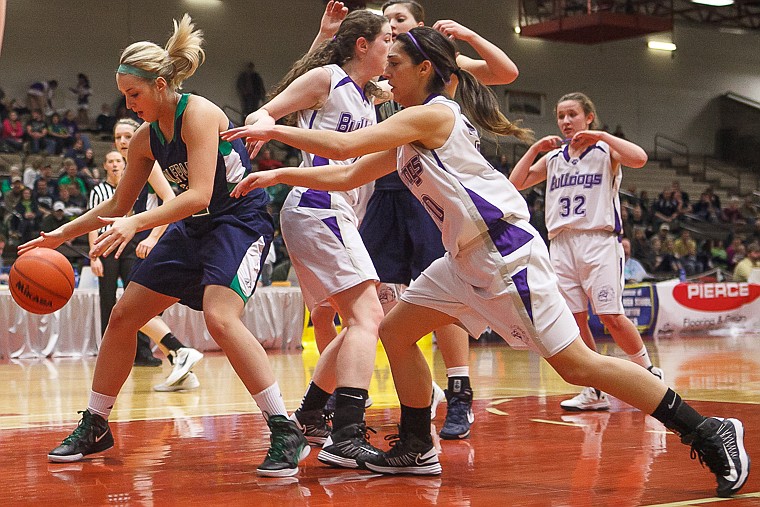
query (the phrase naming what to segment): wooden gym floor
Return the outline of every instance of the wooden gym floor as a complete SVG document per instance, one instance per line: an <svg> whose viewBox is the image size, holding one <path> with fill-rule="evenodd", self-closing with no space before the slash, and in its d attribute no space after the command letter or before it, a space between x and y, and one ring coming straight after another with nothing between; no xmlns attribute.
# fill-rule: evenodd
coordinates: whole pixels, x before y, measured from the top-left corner
<svg viewBox="0 0 760 507"><path fill-rule="evenodd" d="M280 479L256 477L255 468L262 461L269 443L265 423L224 356L212 352L195 369L202 387L187 393L156 393L150 389L169 373L168 362L161 368L136 368L122 391L110 420L117 446L102 455L73 464L48 464L45 453L59 443L75 426L86 403L95 358L23 360L0 364L0 459L0 505L311 505L372 505L635 506L718 505L729 507L760 506L760 474L754 473L738 496L729 500L714 498L714 476L689 457L689 449L653 419L614 399L610 413L568 413L561 410L558 403L577 392L534 355L512 350L500 343L475 343L471 348L471 371L476 400L476 419L469 440L440 442L443 473L440 477L383 477L366 472L327 468L318 462L314 448L296 477ZM704 414L740 418L747 429L745 444L750 455L760 460L760 336L736 336L711 338L671 338L647 345L667 375L667 382ZM394 432L399 409L385 355L380 351L370 393L375 403L367 412L368 424L379 432L370 441L385 449L384 436ZM312 345L303 351L271 354L289 411L297 407L317 357ZM431 344L425 348L436 379L445 386L445 370L440 355ZM440 407L434 425L441 429L446 404ZM601 342L602 349L611 354L619 354L613 343Z"/></svg>

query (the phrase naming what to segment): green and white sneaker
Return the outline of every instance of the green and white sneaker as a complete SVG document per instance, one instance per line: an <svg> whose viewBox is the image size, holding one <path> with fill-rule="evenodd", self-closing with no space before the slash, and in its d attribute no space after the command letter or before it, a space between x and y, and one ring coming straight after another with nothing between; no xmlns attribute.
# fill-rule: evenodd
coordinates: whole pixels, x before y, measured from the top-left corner
<svg viewBox="0 0 760 507"><path fill-rule="evenodd" d="M86 410L78 412L82 417L76 429L57 447L48 453L48 459L53 462L72 462L81 460L84 456L105 451L113 447L114 443L113 436L107 421L99 415L90 412Z"/></svg>
<svg viewBox="0 0 760 507"><path fill-rule="evenodd" d="M265 461L256 469L259 475L267 477L288 477L298 474L298 463L306 458L311 450L303 433L294 422L282 415L275 415L270 417L267 422L271 433L270 438L270 446Z"/></svg>

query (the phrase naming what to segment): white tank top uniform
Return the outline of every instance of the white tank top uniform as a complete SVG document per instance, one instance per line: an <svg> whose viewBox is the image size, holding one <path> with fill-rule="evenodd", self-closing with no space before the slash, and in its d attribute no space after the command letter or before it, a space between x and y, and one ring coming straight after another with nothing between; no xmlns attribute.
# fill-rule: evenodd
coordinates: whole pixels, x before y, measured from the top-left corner
<svg viewBox="0 0 760 507"><path fill-rule="evenodd" d="M372 184L348 191L319 191L301 187L294 187L286 198L281 213L281 228L292 263L298 277L306 305L310 309L325 302L329 297L368 280L379 280L374 267L358 232L359 223L372 189ZM364 91L337 65L326 65L326 69L331 73L330 94L320 110L303 110L298 113L298 126L306 129L348 132L374 124L376 120L373 101L365 96ZM302 166L313 167L332 164L348 164L354 160L335 161L303 152Z"/></svg>
<svg viewBox="0 0 760 507"><path fill-rule="evenodd" d="M558 277L561 291L573 313L586 312L590 301L596 314L623 314L622 302L624 257L619 238L622 228L619 195L622 173L620 166L613 175L609 144L599 141L576 156L571 155L567 144L546 154L547 172L545 210L546 224L551 244L551 260Z"/></svg>
<svg viewBox="0 0 760 507"><path fill-rule="evenodd" d="M421 202L441 230L446 256L433 262L400 297L406 302L432 308L457 318L472 336L478 337L489 326L514 347L532 349L545 357L550 357L568 346L579 334L573 317L559 292L546 247L536 230L528 223L529 215L525 200L506 177L494 169L477 150L477 131L462 114L456 102L437 95L429 98L421 108L440 103L452 109L456 118L451 134L440 148L429 150L412 143L397 149L397 169L403 181Z"/></svg>

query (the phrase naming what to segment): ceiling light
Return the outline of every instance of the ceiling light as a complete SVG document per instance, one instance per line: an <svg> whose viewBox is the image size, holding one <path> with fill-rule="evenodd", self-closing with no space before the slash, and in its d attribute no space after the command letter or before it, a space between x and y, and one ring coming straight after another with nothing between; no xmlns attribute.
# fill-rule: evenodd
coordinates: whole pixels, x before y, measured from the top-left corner
<svg viewBox="0 0 760 507"><path fill-rule="evenodd" d="M514 31L516 34L520 34L521 32L521 28L519 25L514 27Z"/></svg>
<svg viewBox="0 0 760 507"><path fill-rule="evenodd" d="M692 0L692 3L700 4L717 7L722 7L732 5L735 3L734 0Z"/></svg>
<svg viewBox="0 0 760 507"><path fill-rule="evenodd" d="M655 50L668 51L672 52L676 50L676 46L674 43L670 42L652 41L648 41L648 48Z"/></svg>

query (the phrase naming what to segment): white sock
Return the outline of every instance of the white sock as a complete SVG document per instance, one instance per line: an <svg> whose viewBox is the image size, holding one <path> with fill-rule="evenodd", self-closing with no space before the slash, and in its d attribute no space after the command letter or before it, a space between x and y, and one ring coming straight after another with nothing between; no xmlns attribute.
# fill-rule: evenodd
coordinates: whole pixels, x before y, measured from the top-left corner
<svg viewBox="0 0 760 507"><path fill-rule="evenodd" d="M446 373L447 377L451 378L452 377L469 377L469 366L459 366L457 367L447 368Z"/></svg>
<svg viewBox="0 0 760 507"><path fill-rule="evenodd" d="M92 413L99 415L107 420L109 417L116 399L116 397L104 395L91 390L88 406L88 410Z"/></svg>
<svg viewBox="0 0 760 507"><path fill-rule="evenodd" d="M653 363L652 363L645 345L640 351L634 354L628 355L629 359L633 362L645 368L651 367Z"/></svg>
<svg viewBox="0 0 760 507"><path fill-rule="evenodd" d="M287 417L287 411L277 382L276 382L259 393L253 395L253 398L259 407L263 414L265 419L267 420L274 415L282 415Z"/></svg>

